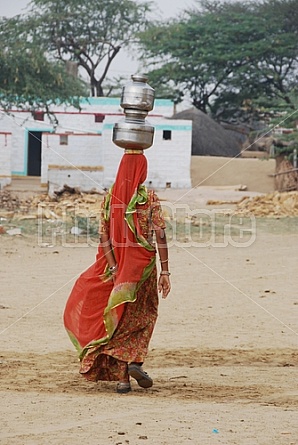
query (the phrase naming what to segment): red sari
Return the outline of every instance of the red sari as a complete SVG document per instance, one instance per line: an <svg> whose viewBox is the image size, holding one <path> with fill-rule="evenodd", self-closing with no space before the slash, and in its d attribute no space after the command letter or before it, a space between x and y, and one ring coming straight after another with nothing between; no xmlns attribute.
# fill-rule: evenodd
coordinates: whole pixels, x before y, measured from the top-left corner
<svg viewBox="0 0 298 445"><path fill-rule="evenodd" d="M71 339L80 354L81 364L80 372L89 380L124 380L127 376L127 363L144 361L157 317L158 299L156 269L156 251L151 241L152 231L156 227L164 228L165 224L161 214L160 204L155 194L147 190L142 184L146 178L147 162L144 155L136 154L125 154L121 161L115 183L104 201L102 211L102 232L109 234L118 268L118 272L114 282L111 275L102 249L99 245L95 263L82 274L75 284L67 302L64 314L64 324Z"/></svg>

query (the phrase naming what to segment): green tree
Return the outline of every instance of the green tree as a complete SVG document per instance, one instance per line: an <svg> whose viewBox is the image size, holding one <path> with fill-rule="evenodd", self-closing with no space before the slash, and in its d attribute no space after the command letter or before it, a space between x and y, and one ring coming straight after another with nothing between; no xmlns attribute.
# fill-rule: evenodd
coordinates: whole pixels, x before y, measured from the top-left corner
<svg viewBox="0 0 298 445"><path fill-rule="evenodd" d="M221 3L214 1L200 1L197 8L187 11L180 18L165 24L157 22L140 35L139 43L144 65L153 68L149 74L151 82L158 86L166 84L170 85L177 100L188 95L195 107L205 112L209 112L221 117L227 110L235 111L247 107L254 109L253 101L262 96L270 100L278 97L290 104L290 98L297 79L298 34L297 18L298 0L269 0L262 2L230 2Z"/></svg>
<svg viewBox="0 0 298 445"><path fill-rule="evenodd" d="M27 29L29 37L35 44L43 48L50 55L56 59L75 62L81 67L89 79L92 96L104 96L104 84L110 67L113 61L122 48L132 44L136 33L144 29L147 23L146 15L150 10L150 2L139 2L127 0L32 0L32 6L27 23Z"/></svg>
<svg viewBox="0 0 298 445"><path fill-rule="evenodd" d="M67 74L63 63L50 61L46 58L42 50L25 39L23 33L16 34L16 29L21 29L22 18L17 17L12 19L0 19L0 105L2 109L8 110L15 106L19 108L33 109L45 109L49 112L51 105L64 103L79 107L79 96L86 94L86 89L83 83L79 80Z"/></svg>
<svg viewBox="0 0 298 445"><path fill-rule="evenodd" d="M266 18L265 29L266 37L266 41L258 42L259 48L258 55L253 61L253 65L260 74L261 81L267 85L272 97L283 101L293 109L295 109L295 105L292 101L291 97L296 89L298 77L297 73L298 65L298 0L265 0L258 8L258 14Z"/></svg>

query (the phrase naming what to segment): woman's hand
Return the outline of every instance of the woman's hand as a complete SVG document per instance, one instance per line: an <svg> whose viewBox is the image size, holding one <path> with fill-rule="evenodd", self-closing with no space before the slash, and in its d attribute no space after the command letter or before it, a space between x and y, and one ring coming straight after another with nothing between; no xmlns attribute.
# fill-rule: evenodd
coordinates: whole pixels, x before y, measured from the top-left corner
<svg viewBox="0 0 298 445"><path fill-rule="evenodd" d="M158 292L162 292L162 298L165 299L168 295L171 289L171 287L170 280L168 275L160 275L158 282Z"/></svg>

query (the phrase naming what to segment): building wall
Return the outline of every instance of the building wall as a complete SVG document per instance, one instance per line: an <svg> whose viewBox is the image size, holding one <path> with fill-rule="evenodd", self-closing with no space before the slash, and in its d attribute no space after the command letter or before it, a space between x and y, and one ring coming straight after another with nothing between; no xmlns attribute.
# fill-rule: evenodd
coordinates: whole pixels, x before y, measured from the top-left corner
<svg viewBox="0 0 298 445"><path fill-rule="evenodd" d="M155 132L153 146L143 151L148 160L148 171L147 184L157 188L171 187L176 188L182 188L191 187L190 167L191 157L191 146L192 128L191 121L166 119L148 116L148 122L155 127ZM123 154L123 150L117 147L112 141L112 129L115 121L110 118L105 121L103 129L104 163L105 168L104 173L104 181L105 187L109 187L113 183L120 160ZM171 132L171 140L164 140L163 137L165 129Z"/></svg>
<svg viewBox="0 0 298 445"><path fill-rule="evenodd" d="M0 189L11 183L11 141L12 137L11 133L7 132L0 132Z"/></svg>
<svg viewBox="0 0 298 445"><path fill-rule="evenodd" d="M90 98L82 100L80 113L74 109L61 107L54 111L59 123L52 121L45 114L44 121L36 120L30 112L13 111L14 117L0 120L0 132L3 127L8 128L12 132L11 165L12 175L28 175L28 148L29 132L42 132L41 143L41 184L51 183L51 187L61 187L65 184L73 187L78 186L82 183L82 187L89 190L93 188L101 190L110 186L114 181L117 170L123 151L112 142L112 132L114 124L125 116L120 106L120 98ZM166 119L173 114L173 106L171 100L156 100L154 109L149 115L147 119L155 128L154 146L145 151L149 164L148 183L154 187L169 187L178 188L191 186L190 172L192 121L177 121ZM95 113L105 115L103 122L96 122ZM61 145L60 136L68 136L68 145ZM168 141L164 139L164 130L171 131L171 137ZM80 168L84 173L79 174ZM91 180L88 183L88 174Z"/></svg>
<svg viewBox="0 0 298 445"><path fill-rule="evenodd" d="M261 159L233 158L206 156L192 156L191 163L192 186L197 187L201 186L222 187L241 185L246 186L249 191L268 193L275 191L274 180L274 176L276 163L274 159Z"/></svg>
<svg viewBox="0 0 298 445"><path fill-rule="evenodd" d="M7 116L0 120L0 131L8 131L12 133L11 144L11 174L14 175L26 176L27 174L28 139L28 135L29 131L53 131L53 125L48 120L44 122L36 121L33 118L31 113L19 111L12 111L11 115Z"/></svg>
<svg viewBox="0 0 298 445"><path fill-rule="evenodd" d="M101 134L92 134L88 133L84 134L48 133L43 135L42 154L42 166L41 183L47 183L48 179L48 172L49 166L65 167L68 166L71 168L77 167L78 169L81 167L101 167L103 170L103 152L101 140L102 138ZM66 136L68 140L67 145L62 144L62 139Z"/></svg>
<svg viewBox="0 0 298 445"><path fill-rule="evenodd" d="M192 125L191 121L181 120L166 120L158 122L157 120L152 119L152 123L155 128L154 146L148 150L149 172L148 178L152 183L153 187L164 188L162 187L183 188L187 188L191 187L191 178L190 174L191 154ZM171 131L171 140L165 140L164 138L164 131Z"/></svg>
<svg viewBox="0 0 298 445"><path fill-rule="evenodd" d="M65 184L72 187L79 185L84 190L109 188L113 184L122 155L124 150L116 146L112 141L112 132L114 124L117 119L109 115L104 122L101 138L89 136L89 143L84 145L89 149L83 150L85 136L75 135L69 135L69 147L59 146L59 138L55 135L48 135L49 148L43 148L47 155L48 159L43 161L44 170L42 182L50 182L50 188L53 189L53 184L60 188ZM154 142L152 147L144 151L148 161L148 175L147 184L157 188L171 187L176 188L191 187L190 169L191 155L191 122L188 126L185 120L176 121L159 118L154 118L149 121L155 128ZM75 164L79 169L85 166L82 180L75 184L75 178L81 177L78 172L68 171L65 167L69 164L65 161L70 161L71 167ZM101 165L103 170L91 173L89 183L87 177L93 169L86 170L88 166L99 168ZM164 130L171 131L171 140L163 140ZM53 172L52 164L63 166L61 171L57 168ZM95 141L92 148L92 139Z"/></svg>
<svg viewBox="0 0 298 445"><path fill-rule="evenodd" d="M103 190L102 186L103 182L103 171L99 168L86 167L82 168L73 168L69 167L57 168L57 166L49 166L48 175L48 192L50 196L53 196L55 192L61 190L66 186L79 189L81 191L88 192L95 191L102 192Z"/></svg>

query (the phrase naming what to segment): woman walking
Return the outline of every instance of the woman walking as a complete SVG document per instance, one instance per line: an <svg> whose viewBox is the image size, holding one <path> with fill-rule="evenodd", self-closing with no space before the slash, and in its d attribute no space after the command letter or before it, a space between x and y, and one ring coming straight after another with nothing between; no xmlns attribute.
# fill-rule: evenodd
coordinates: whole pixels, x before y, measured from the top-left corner
<svg viewBox="0 0 298 445"><path fill-rule="evenodd" d="M126 393L131 390L130 377L134 378L142 388L150 388L154 382L142 368L158 314L158 290L165 299L170 291L168 260L168 252L165 233L165 225L158 198L153 191L148 191L143 184L147 176L147 160L141 151L131 151L124 154L120 163L115 183L103 201L100 236L100 241L95 263L81 275L75 284L66 305L64 316L64 323L71 339L79 352L81 362L80 373L87 379L93 381L103 380L108 381L117 381L117 392ZM161 265L160 277L157 279L156 256L156 249L153 243L154 232Z"/></svg>

